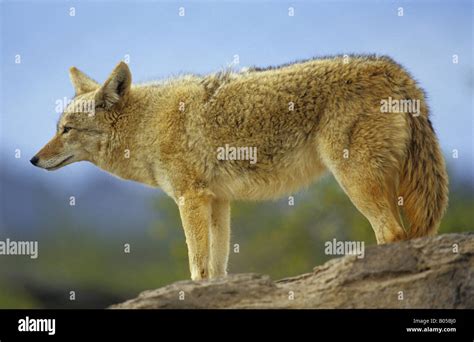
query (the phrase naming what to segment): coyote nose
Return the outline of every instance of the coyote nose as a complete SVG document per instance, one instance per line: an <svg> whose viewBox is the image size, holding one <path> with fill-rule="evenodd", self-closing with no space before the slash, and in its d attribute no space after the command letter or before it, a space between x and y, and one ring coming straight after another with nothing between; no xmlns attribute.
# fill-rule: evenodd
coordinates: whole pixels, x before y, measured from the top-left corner
<svg viewBox="0 0 474 342"><path fill-rule="evenodd" d="M36 156L33 156L35 157L31 158L30 162L34 165L36 166L39 160L40 159Z"/></svg>

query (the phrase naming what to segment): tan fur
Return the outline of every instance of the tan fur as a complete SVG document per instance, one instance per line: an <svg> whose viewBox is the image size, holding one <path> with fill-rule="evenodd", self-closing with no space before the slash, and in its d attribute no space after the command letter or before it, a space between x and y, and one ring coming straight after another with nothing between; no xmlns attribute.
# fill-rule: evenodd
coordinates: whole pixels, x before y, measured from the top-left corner
<svg viewBox="0 0 474 342"><path fill-rule="evenodd" d="M79 160L86 160L120 177L162 188L178 204L187 242L192 280L225 275L229 251L230 227L230 201L274 199L292 193L314 182L327 170L333 174L359 211L367 217L373 227L378 243L382 243L435 233L447 204L447 177L443 158L430 122L423 92L409 75L397 64L387 57L353 56L348 59L340 57L318 59L265 70L251 69L243 73L223 72L203 77L188 76L150 85L131 85L131 74L125 62L119 64L104 85L100 86L77 69L71 69L71 78L76 90L76 101L95 100L96 110L92 116L66 109L59 122L57 135L38 154L37 166L54 169ZM381 100L389 98L397 99L415 99L421 102L420 115L415 117L410 113L381 113ZM257 147L258 161L253 164L246 160L218 160L216 150L226 144L237 147ZM64 134L64 126L74 128ZM400 197L405 200L403 206L399 206ZM72 156L61 165L61 159Z"/></svg>

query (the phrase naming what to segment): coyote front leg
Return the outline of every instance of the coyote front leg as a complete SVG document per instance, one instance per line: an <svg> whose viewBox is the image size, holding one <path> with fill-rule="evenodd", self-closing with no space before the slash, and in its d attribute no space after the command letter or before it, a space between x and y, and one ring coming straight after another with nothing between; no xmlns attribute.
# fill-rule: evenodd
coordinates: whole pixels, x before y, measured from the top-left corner
<svg viewBox="0 0 474 342"><path fill-rule="evenodd" d="M209 274L210 278L221 277L227 275L227 264L229 255L230 233L230 203L228 200L214 199L212 202L212 212L211 216L212 220L210 232L210 249Z"/></svg>
<svg viewBox="0 0 474 342"><path fill-rule="evenodd" d="M209 256L209 233L211 222L211 197L205 192L200 191L189 193L182 197L179 203L179 209L187 243L189 263L192 280L207 279L209 274L208 270Z"/></svg>

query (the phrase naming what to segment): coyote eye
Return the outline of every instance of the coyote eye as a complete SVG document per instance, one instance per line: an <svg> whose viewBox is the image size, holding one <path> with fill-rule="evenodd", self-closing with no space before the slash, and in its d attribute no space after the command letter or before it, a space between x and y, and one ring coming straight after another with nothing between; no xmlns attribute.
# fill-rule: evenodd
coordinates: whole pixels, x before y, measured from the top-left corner
<svg viewBox="0 0 474 342"><path fill-rule="evenodd" d="M70 127L66 127L66 125L63 129L63 130L62 134L66 134L67 133L73 128Z"/></svg>

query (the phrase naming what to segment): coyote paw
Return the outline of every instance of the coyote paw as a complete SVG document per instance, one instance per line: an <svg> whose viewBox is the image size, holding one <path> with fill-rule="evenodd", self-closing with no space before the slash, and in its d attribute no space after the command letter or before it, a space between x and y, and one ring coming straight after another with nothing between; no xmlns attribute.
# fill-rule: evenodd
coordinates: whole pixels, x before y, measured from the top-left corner
<svg viewBox="0 0 474 342"><path fill-rule="evenodd" d="M191 275L191 279L194 281L204 280L209 278L208 271L206 268L201 268L203 269L196 269L192 270Z"/></svg>

